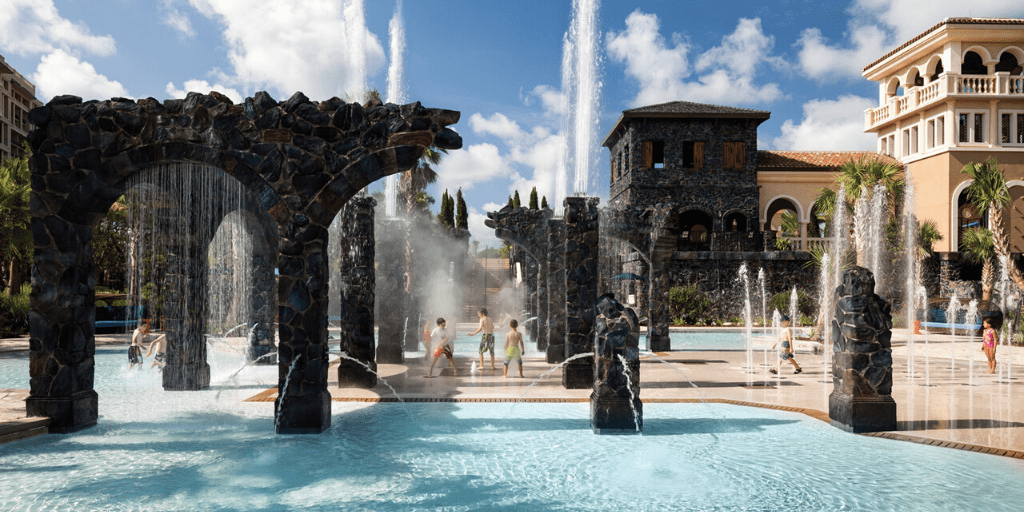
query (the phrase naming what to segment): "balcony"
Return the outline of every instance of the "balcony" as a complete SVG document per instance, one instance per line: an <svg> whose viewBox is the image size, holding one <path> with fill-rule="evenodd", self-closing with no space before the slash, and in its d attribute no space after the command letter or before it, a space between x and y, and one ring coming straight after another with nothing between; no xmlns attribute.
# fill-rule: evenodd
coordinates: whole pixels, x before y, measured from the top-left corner
<svg viewBox="0 0 1024 512"><path fill-rule="evenodd" d="M865 131L872 130L880 125L897 119L924 106L951 98L967 99L1024 98L1024 76L1017 75L1011 76L1007 73L1000 72L993 75L967 75L943 74L936 80L926 85L908 88L904 96L895 96L888 99L884 105L865 111Z"/></svg>

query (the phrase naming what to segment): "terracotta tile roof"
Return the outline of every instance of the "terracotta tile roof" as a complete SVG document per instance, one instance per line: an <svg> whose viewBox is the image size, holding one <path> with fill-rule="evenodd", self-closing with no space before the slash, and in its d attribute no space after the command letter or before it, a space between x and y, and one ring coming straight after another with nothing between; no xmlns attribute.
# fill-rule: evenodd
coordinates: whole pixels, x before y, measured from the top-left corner
<svg viewBox="0 0 1024 512"><path fill-rule="evenodd" d="M876 159L902 167L896 160L888 156L868 151L779 151L759 150L757 160L758 169L792 169L825 170L832 171L836 170L849 160L870 159Z"/></svg>
<svg viewBox="0 0 1024 512"><path fill-rule="evenodd" d="M735 115L751 115L755 117L767 117L771 113L767 111L697 103L682 101L675 101L665 103L645 106L623 111L623 114L627 116L641 116L644 114L679 114L685 117L687 114L710 115L730 114Z"/></svg>
<svg viewBox="0 0 1024 512"><path fill-rule="evenodd" d="M886 54L880 58L864 67L862 71L865 71L911 45L942 26L949 24L990 24L994 25L998 24L1007 25L1024 25L1024 19L1010 18L982 18L960 17L954 17L945 19Z"/></svg>

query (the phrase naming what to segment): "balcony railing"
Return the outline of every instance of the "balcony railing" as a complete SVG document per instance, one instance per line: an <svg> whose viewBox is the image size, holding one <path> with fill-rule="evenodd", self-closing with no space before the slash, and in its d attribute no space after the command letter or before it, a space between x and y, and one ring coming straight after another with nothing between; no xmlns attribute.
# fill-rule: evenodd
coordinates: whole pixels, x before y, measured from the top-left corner
<svg viewBox="0 0 1024 512"><path fill-rule="evenodd" d="M1024 99L1024 77L1017 75L1011 76L1003 71L992 75L967 75L943 74L937 80L926 85L906 89L905 95L892 97L887 100L885 104L865 111L865 128L869 129L895 119L908 112L915 110L919 107L950 97L955 98L1006 96L1017 96Z"/></svg>

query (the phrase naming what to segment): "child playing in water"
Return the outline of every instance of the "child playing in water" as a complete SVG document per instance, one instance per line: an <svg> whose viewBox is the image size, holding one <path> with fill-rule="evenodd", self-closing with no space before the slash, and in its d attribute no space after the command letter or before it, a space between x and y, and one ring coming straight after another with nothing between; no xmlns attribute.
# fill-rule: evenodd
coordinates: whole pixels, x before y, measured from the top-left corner
<svg viewBox="0 0 1024 512"><path fill-rule="evenodd" d="M996 367L996 351L998 343L998 337L996 332L992 325L989 318L983 318L983 343L982 350L985 354L988 360L989 370L986 374L994 374Z"/></svg>
<svg viewBox="0 0 1024 512"><path fill-rule="evenodd" d="M423 327L422 338L422 342L424 346L425 353L424 354L424 362L430 359L432 355L431 342L431 331L429 322L426 322Z"/></svg>
<svg viewBox="0 0 1024 512"><path fill-rule="evenodd" d="M794 353L794 344L792 338L792 332L790 326L790 320L788 316L783 315L781 318L781 327L779 335L779 340L781 343L781 348L779 354L780 359L789 361L795 367L794 374L802 373L802 369L795 360ZM779 372L773 368L769 370L773 375ZM772 346L773 350L778 343Z"/></svg>
<svg viewBox="0 0 1024 512"><path fill-rule="evenodd" d="M519 370L519 376L523 378L522 361L521 356L525 349L523 342L521 333L517 332L518 323L514 318L508 322L510 329L506 334L504 347L506 356L504 363L504 368L503 377L507 378L508 368L511 361L516 360Z"/></svg>
<svg viewBox="0 0 1024 512"><path fill-rule="evenodd" d="M151 342L145 355L148 358L156 347L156 354L153 362L150 368L156 367L158 366L162 368L165 366L166 342L166 334L162 334Z"/></svg>
<svg viewBox="0 0 1024 512"><path fill-rule="evenodd" d="M149 323L141 319L133 332L131 340L131 344L128 350L129 370L138 365L140 370L144 363L142 358L141 347L145 343L146 335L150 332Z"/></svg>
<svg viewBox="0 0 1024 512"><path fill-rule="evenodd" d="M439 358L443 355L447 358L452 367L454 376L458 375L456 366L453 359L454 336L446 329L446 322L444 318L438 318L436 321L437 326L431 333L431 343L434 348L433 357L428 373L427 378L432 378L432 371Z"/></svg>
<svg viewBox="0 0 1024 512"><path fill-rule="evenodd" d="M479 347L480 363L480 368L483 369L484 359L484 353L490 351L491 369L494 370L494 345L495 341L494 334L494 325L488 316L488 312L486 308L480 308L478 312L479 324L478 328L468 335L472 336L482 331L481 340Z"/></svg>

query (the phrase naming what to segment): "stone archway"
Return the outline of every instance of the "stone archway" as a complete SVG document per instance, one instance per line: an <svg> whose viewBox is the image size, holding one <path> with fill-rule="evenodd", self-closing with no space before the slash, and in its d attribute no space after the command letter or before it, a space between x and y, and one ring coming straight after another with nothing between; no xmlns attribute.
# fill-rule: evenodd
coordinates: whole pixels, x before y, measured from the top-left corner
<svg viewBox="0 0 1024 512"><path fill-rule="evenodd" d="M94 276L91 245L92 229L123 192L127 178L148 166L168 162L191 162L216 167L241 182L278 226L279 397L275 403L275 425L278 433L322 432L330 426L330 398L327 389L327 227L346 201L369 183L411 167L428 147L460 149L462 137L447 127L459 121L459 112L424 108L418 102L401 106L371 102L364 106L335 98L313 103L300 92L280 103L262 91L238 106L219 93L188 95L185 100L123 99L84 102L76 96L59 96L28 114L35 129L30 133L32 181L31 208L35 248L31 310L31 389L26 408L30 416L49 416L53 432L68 432L95 425L98 416L97 396L93 388L94 362Z"/></svg>

